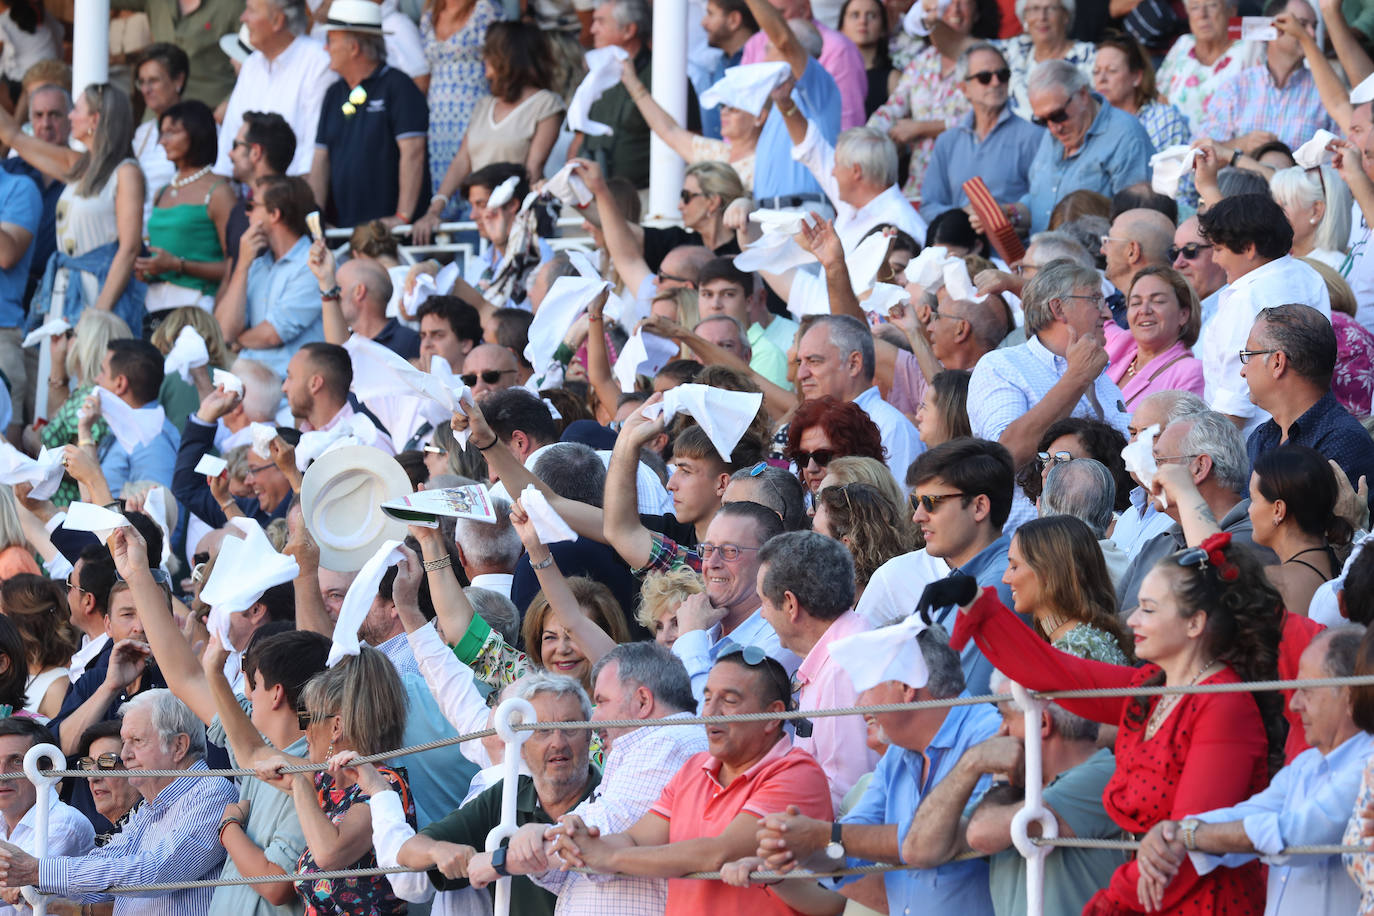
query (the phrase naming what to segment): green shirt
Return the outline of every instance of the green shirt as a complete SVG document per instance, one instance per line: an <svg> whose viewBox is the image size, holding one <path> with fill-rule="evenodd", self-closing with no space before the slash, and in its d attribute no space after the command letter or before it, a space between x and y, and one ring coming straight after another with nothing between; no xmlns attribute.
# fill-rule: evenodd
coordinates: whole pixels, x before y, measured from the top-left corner
<svg viewBox="0 0 1374 916"><path fill-rule="evenodd" d="M747 335L752 352L750 363L750 369L774 384L786 390L792 390L792 383L787 380L787 361L785 353L767 338L765 329L756 323L749 328Z"/></svg>
<svg viewBox="0 0 1374 916"><path fill-rule="evenodd" d="M219 46L219 39L224 35L238 32L244 7L242 0L201 0L200 5L188 15L181 16L178 0L112 0L111 9L142 11L148 15L152 41L174 43L188 55L190 66L182 100L199 100L213 109L227 99L235 84L236 76L229 59Z"/></svg>
<svg viewBox="0 0 1374 916"><path fill-rule="evenodd" d="M604 136L584 135L579 154L600 164L607 179L619 177L627 179L640 189L648 188L651 131L623 83L617 83L589 107L590 120L610 126L614 133ZM646 89L652 91L651 56L646 48L634 60L636 74ZM695 93L689 83L688 87L687 130L700 132L700 115Z"/></svg>
<svg viewBox="0 0 1374 916"><path fill-rule="evenodd" d="M420 834L438 841L471 846L479 850L484 849L487 833L500 823L503 782L497 782L461 808L420 830ZM511 886L511 913L521 916L553 916L558 897L539 887L524 876L515 876ZM522 826L528 823L552 824L553 820L541 806L531 777L523 775L519 777L516 805L516 825ZM440 891L468 887L467 879L448 879L435 868L428 873L432 882ZM579 802L588 798L599 784L600 774L593 766Z"/></svg>

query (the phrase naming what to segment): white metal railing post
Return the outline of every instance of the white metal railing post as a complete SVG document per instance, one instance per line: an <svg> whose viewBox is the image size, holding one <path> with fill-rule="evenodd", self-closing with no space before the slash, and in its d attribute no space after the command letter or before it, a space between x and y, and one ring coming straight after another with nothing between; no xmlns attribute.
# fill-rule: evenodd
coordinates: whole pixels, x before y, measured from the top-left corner
<svg viewBox="0 0 1374 916"><path fill-rule="evenodd" d="M60 777L45 775L39 771L40 763L45 763L52 770L66 769L66 758L59 748L50 744L42 744L32 747L26 754L24 760L24 772L36 790L35 844L33 855L40 860L48 855L50 803L49 793L60 781ZM32 907L34 916L45 916L48 896L40 893L34 887L26 886L20 891Z"/></svg>
<svg viewBox="0 0 1374 916"><path fill-rule="evenodd" d="M1057 838L1057 820L1043 805L1043 767L1041 729L1041 720L1046 701L1034 697L1020 684L1012 682L1010 686L1012 695L1023 712L1025 724L1025 803L1012 819L1011 830L1013 843L1025 859L1027 874L1027 916L1042 916L1044 903L1044 871L1045 857L1052 851L1051 847L1035 845L1029 835L1030 823L1040 823L1040 838Z"/></svg>
<svg viewBox="0 0 1374 916"><path fill-rule="evenodd" d="M526 724L538 721L535 709L528 700L514 697L502 702L496 709L493 724L498 735L505 743L501 816L500 823L488 833L484 850L491 852L498 848L501 841L516 833L516 806L521 756L521 746L530 735L530 730L516 731L511 725L515 723ZM511 878L503 877L496 882L493 916L510 916Z"/></svg>

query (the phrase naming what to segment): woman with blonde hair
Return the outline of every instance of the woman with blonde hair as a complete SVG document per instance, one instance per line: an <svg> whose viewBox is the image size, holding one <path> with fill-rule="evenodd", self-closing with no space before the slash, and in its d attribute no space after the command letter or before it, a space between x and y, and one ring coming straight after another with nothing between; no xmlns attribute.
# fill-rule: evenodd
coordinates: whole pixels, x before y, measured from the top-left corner
<svg viewBox="0 0 1374 916"><path fill-rule="evenodd" d="M208 365L190 369L191 383L184 381L178 372L165 373L158 400L163 407L170 422L180 430L184 427L187 417L198 409L201 399L213 390L211 372L215 369L228 369L234 360L225 343L220 326L211 314L195 306L184 306L169 311L150 337L150 342L165 356L170 352L182 330L189 326L205 343L209 358Z"/></svg>
<svg viewBox="0 0 1374 916"><path fill-rule="evenodd" d="M349 247L352 258L367 258L375 261L387 271L393 290L386 311L386 316L396 318L414 329L418 329L418 319L404 312L402 302L407 277L411 269L411 265L402 264L399 259L399 239L381 219L356 225L349 239Z"/></svg>
<svg viewBox="0 0 1374 916"><path fill-rule="evenodd" d="M865 484L876 489L895 510L901 539L904 543L911 544L910 551L924 545L919 530L912 521L907 498L904 492L884 462L873 458L858 456L846 456L831 460L820 483L820 489L857 483Z"/></svg>
<svg viewBox="0 0 1374 916"><path fill-rule="evenodd" d="M70 622L70 614L64 584L37 574L24 574L5 578L0 587L0 612L13 623L23 643L28 667L27 693L24 710L50 719L59 713L69 685L67 663L79 646L77 635Z"/></svg>
<svg viewBox="0 0 1374 916"><path fill-rule="evenodd" d="M880 490L868 484L852 483L822 488L817 494L813 530L843 543L853 556L857 602L873 573L888 560L915 549L915 545L902 537L901 513Z"/></svg>
<svg viewBox="0 0 1374 916"><path fill-rule="evenodd" d="M640 591L640 605L636 616L639 623L646 629L653 633L655 641L670 649L678 636L677 608L690 596L701 593L704 589L700 575L685 567L667 572L652 572L645 575Z"/></svg>

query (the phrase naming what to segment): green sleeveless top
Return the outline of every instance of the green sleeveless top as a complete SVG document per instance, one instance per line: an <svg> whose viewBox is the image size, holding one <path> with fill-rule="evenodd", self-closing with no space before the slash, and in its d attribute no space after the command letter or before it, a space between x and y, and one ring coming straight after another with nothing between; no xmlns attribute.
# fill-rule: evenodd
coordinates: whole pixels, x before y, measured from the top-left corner
<svg viewBox="0 0 1374 916"><path fill-rule="evenodd" d="M147 235L151 246L164 249L172 255L190 261L209 262L223 260L225 256L216 227L208 212L208 203L218 183L209 190L202 204L183 204L166 207L154 206L147 222ZM217 281L203 279L176 272L160 274L156 279L197 290L203 294L213 295L219 286ZM166 190L165 186L157 195L158 202Z"/></svg>

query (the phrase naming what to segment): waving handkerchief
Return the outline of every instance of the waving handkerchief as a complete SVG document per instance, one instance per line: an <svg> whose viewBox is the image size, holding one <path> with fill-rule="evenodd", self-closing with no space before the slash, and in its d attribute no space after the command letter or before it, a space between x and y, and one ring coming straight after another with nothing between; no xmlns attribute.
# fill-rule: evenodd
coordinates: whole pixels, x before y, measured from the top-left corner
<svg viewBox="0 0 1374 916"><path fill-rule="evenodd" d="M66 517L63 521L63 527L70 530L93 532L101 542L105 543L114 530L131 524L124 515L101 506L78 501L70 504L67 509Z"/></svg>
<svg viewBox="0 0 1374 916"><path fill-rule="evenodd" d="M367 416L362 414L354 414L328 430L305 431L295 449L295 459L298 470L304 472L310 463L334 448L353 445L372 446L377 438L377 428Z"/></svg>
<svg viewBox="0 0 1374 916"><path fill-rule="evenodd" d="M585 58L588 72L576 89L568 105L567 124L570 130L592 136L605 136L614 133L610 126L591 120L589 114L591 106L607 91L619 83L621 78L622 62L630 56L622 47L612 45L587 52Z"/></svg>
<svg viewBox="0 0 1374 916"><path fill-rule="evenodd" d="M829 654L848 674L857 693L862 693L886 681L898 681L914 688L924 687L928 680L928 671L917 638L926 626L919 615L913 614L902 622L838 639L829 644Z"/></svg>
<svg viewBox="0 0 1374 916"><path fill-rule="evenodd" d="M382 542L381 546L363 566L350 586L343 600L333 633L333 641L327 660L327 666L333 667L346 656L360 655L358 632L378 592L379 585L390 567L398 564L404 557L399 548L401 541L388 539Z"/></svg>
<svg viewBox="0 0 1374 916"><path fill-rule="evenodd" d="M52 318L36 329L28 333L23 340L21 346L25 348L36 345L49 338L63 334L71 329L71 325L62 318Z"/></svg>
<svg viewBox="0 0 1374 916"><path fill-rule="evenodd" d="M541 542L547 544L563 541L571 541L576 540L577 535L550 505L543 493L531 484L520 495L520 502L533 525Z"/></svg>
<svg viewBox="0 0 1374 916"><path fill-rule="evenodd" d="M165 411L160 405L141 408L132 407L105 388L97 386L94 390L99 399L101 414L120 445L125 451L131 453L137 448L153 441L162 431L166 420Z"/></svg>
<svg viewBox="0 0 1374 916"><path fill-rule="evenodd" d="M861 307L870 312L874 312L885 318L889 310L892 306L910 301L910 295L907 290L893 283L873 283L871 294L861 303Z"/></svg>
<svg viewBox="0 0 1374 916"><path fill-rule="evenodd" d="M908 281L918 285L931 292L938 290L944 281L944 264L949 258L948 249L942 246L934 246L926 248L908 263L905 274Z"/></svg>
<svg viewBox="0 0 1374 916"><path fill-rule="evenodd" d="M706 433L715 448L725 461L730 462L733 450L756 417L762 402L762 393L737 392L699 384L684 384L668 390L660 402L646 406L642 412L645 417L652 418L661 412L665 425L679 412L693 417Z"/></svg>
<svg viewBox="0 0 1374 916"><path fill-rule="evenodd" d="M244 391L244 387L242 379L230 372L217 368L212 370L212 386L222 388L226 391L235 393L242 396Z"/></svg>
<svg viewBox="0 0 1374 916"><path fill-rule="evenodd" d="M208 365L209 359L206 343L195 329L188 325L182 328L164 362L164 369L167 374L177 372L185 382L190 383L190 369Z"/></svg>
<svg viewBox="0 0 1374 916"><path fill-rule="evenodd" d="M212 608L206 624L228 650L241 651L243 647L233 646L229 634L230 614L243 612L252 607L269 588L292 581L300 574L296 559L276 552L261 528L253 519L235 518L228 521L244 536L224 538L211 575L201 589L199 598Z"/></svg>
<svg viewBox="0 0 1374 916"><path fill-rule="evenodd" d="M565 204L579 209L588 206L594 197L580 176L574 172L575 164L569 161L545 182L544 189L545 193L551 194Z"/></svg>
<svg viewBox="0 0 1374 916"><path fill-rule="evenodd" d="M1190 170L1198 151L1185 144L1179 144L1168 147L1154 154L1149 161L1152 172L1151 186L1155 192L1171 198L1178 194L1178 186L1184 174Z"/></svg>
<svg viewBox="0 0 1374 916"><path fill-rule="evenodd" d="M867 237L851 252L845 256L846 267L850 275L852 288L856 296L861 294L872 286L886 259L892 238L880 232L875 232Z"/></svg>
<svg viewBox="0 0 1374 916"><path fill-rule="evenodd" d="M752 211L749 215L749 220L759 225L765 234L777 233L789 236L794 236L800 232L803 224L809 222L807 213L801 210L785 210L763 208Z"/></svg>
<svg viewBox="0 0 1374 916"><path fill-rule="evenodd" d="M227 462L222 458L208 454L201 457L194 469L194 473L211 477L218 477L226 471L227 467Z"/></svg>
<svg viewBox="0 0 1374 916"><path fill-rule="evenodd" d="M1139 432L1134 441L1129 443L1122 449L1121 454L1127 472L1133 474L1148 494L1151 489L1154 476L1159 467L1153 454L1153 443L1160 430L1160 424L1152 424ZM1162 492L1156 497L1163 507L1167 507L1167 499Z"/></svg>
<svg viewBox="0 0 1374 916"><path fill-rule="evenodd" d="M987 298L986 294L978 295L965 263L961 258L948 258L945 263L943 269L944 288L951 298L962 301L967 300L981 303Z"/></svg>
<svg viewBox="0 0 1374 916"><path fill-rule="evenodd" d="M772 273L780 273L805 264L816 262L816 258L798 245L791 235L778 232L767 232L733 259L737 268L747 273L765 269Z"/></svg>
<svg viewBox="0 0 1374 916"><path fill-rule="evenodd" d="M166 488L160 485L156 485L150 489L144 497L143 512L151 518L157 527L161 530L163 537L162 554L159 561L160 565L165 566L171 556L171 533L167 526L167 501L169 494Z"/></svg>
<svg viewBox="0 0 1374 916"><path fill-rule="evenodd" d="M0 484L12 486L23 482L32 486L29 498L40 501L50 499L60 485L64 472L62 462L63 450L43 448L37 459L31 458L6 442L0 442Z"/></svg>
<svg viewBox="0 0 1374 916"><path fill-rule="evenodd" d="M924 6L919 0L912 5L904 16L902 22L904 31L911 36L926 37L931 33L924 23ZM953 0L939 0L937 7L937 15L942 16Z"/></svg>
<svg viewBox="0 0 1374 916"><path fill-rule="evenodd" d="M514 175L505 180L492 191L488 199L487 208L492 209L502 207L512 199L520 181L520 176Z"/></svg>
<svg viewBox="0 0 1374 916"><path fill-rule="evenodd" d="M652 377L679 353L679 345L673 341L637 330L626 343L615 363L612 372L624 392L633 392L637 375Z"/></svg>
<svg viewBox="0 0 1374 916"><path fill-rule="evenodd" d="M587 253L574 248L563 250L579 276L589 279L602 279L600 273Z"/></svg>
<svg viewBox="0 0 1374 916"><path fill-rule="evenodd" d="M275 427L271 424L256 422L251 422L250 429L252 442L251 447L252 453L263 460L271 460L270 444L278 435Z"/></svg>
<svg viewBox="0 0 1374 916"><path fill-rule="evenodd" d="M527 332L528 342L524 352L525 357L534 367L536 374L545 372L564 336L577 318L603 290L609 289L610 284L598 278L592 279L576 276L565 276L557 279L550 287Z"/></svg>
<svg viewBox="0 0 1374 916"><path fill-rule="evenodd" d="M1331 154L1327 148L1332 141L1338 139L1336 135L1324 129L1318 129L1310 140L1304 143L1292 154L1296 163L1305 169L1311 169L1319 167L1330 158Z"/></svg>
<svg viewBox="0 0 1374 916"><path fill-rule="evenodd" d="M713 108L721 104L745 111L756 117L762 113L773 90L784 83L791 73L791 66L785 62L761 62L732 67L726 70L724 76L700 95L699 104L704 108Z"/></svg>

